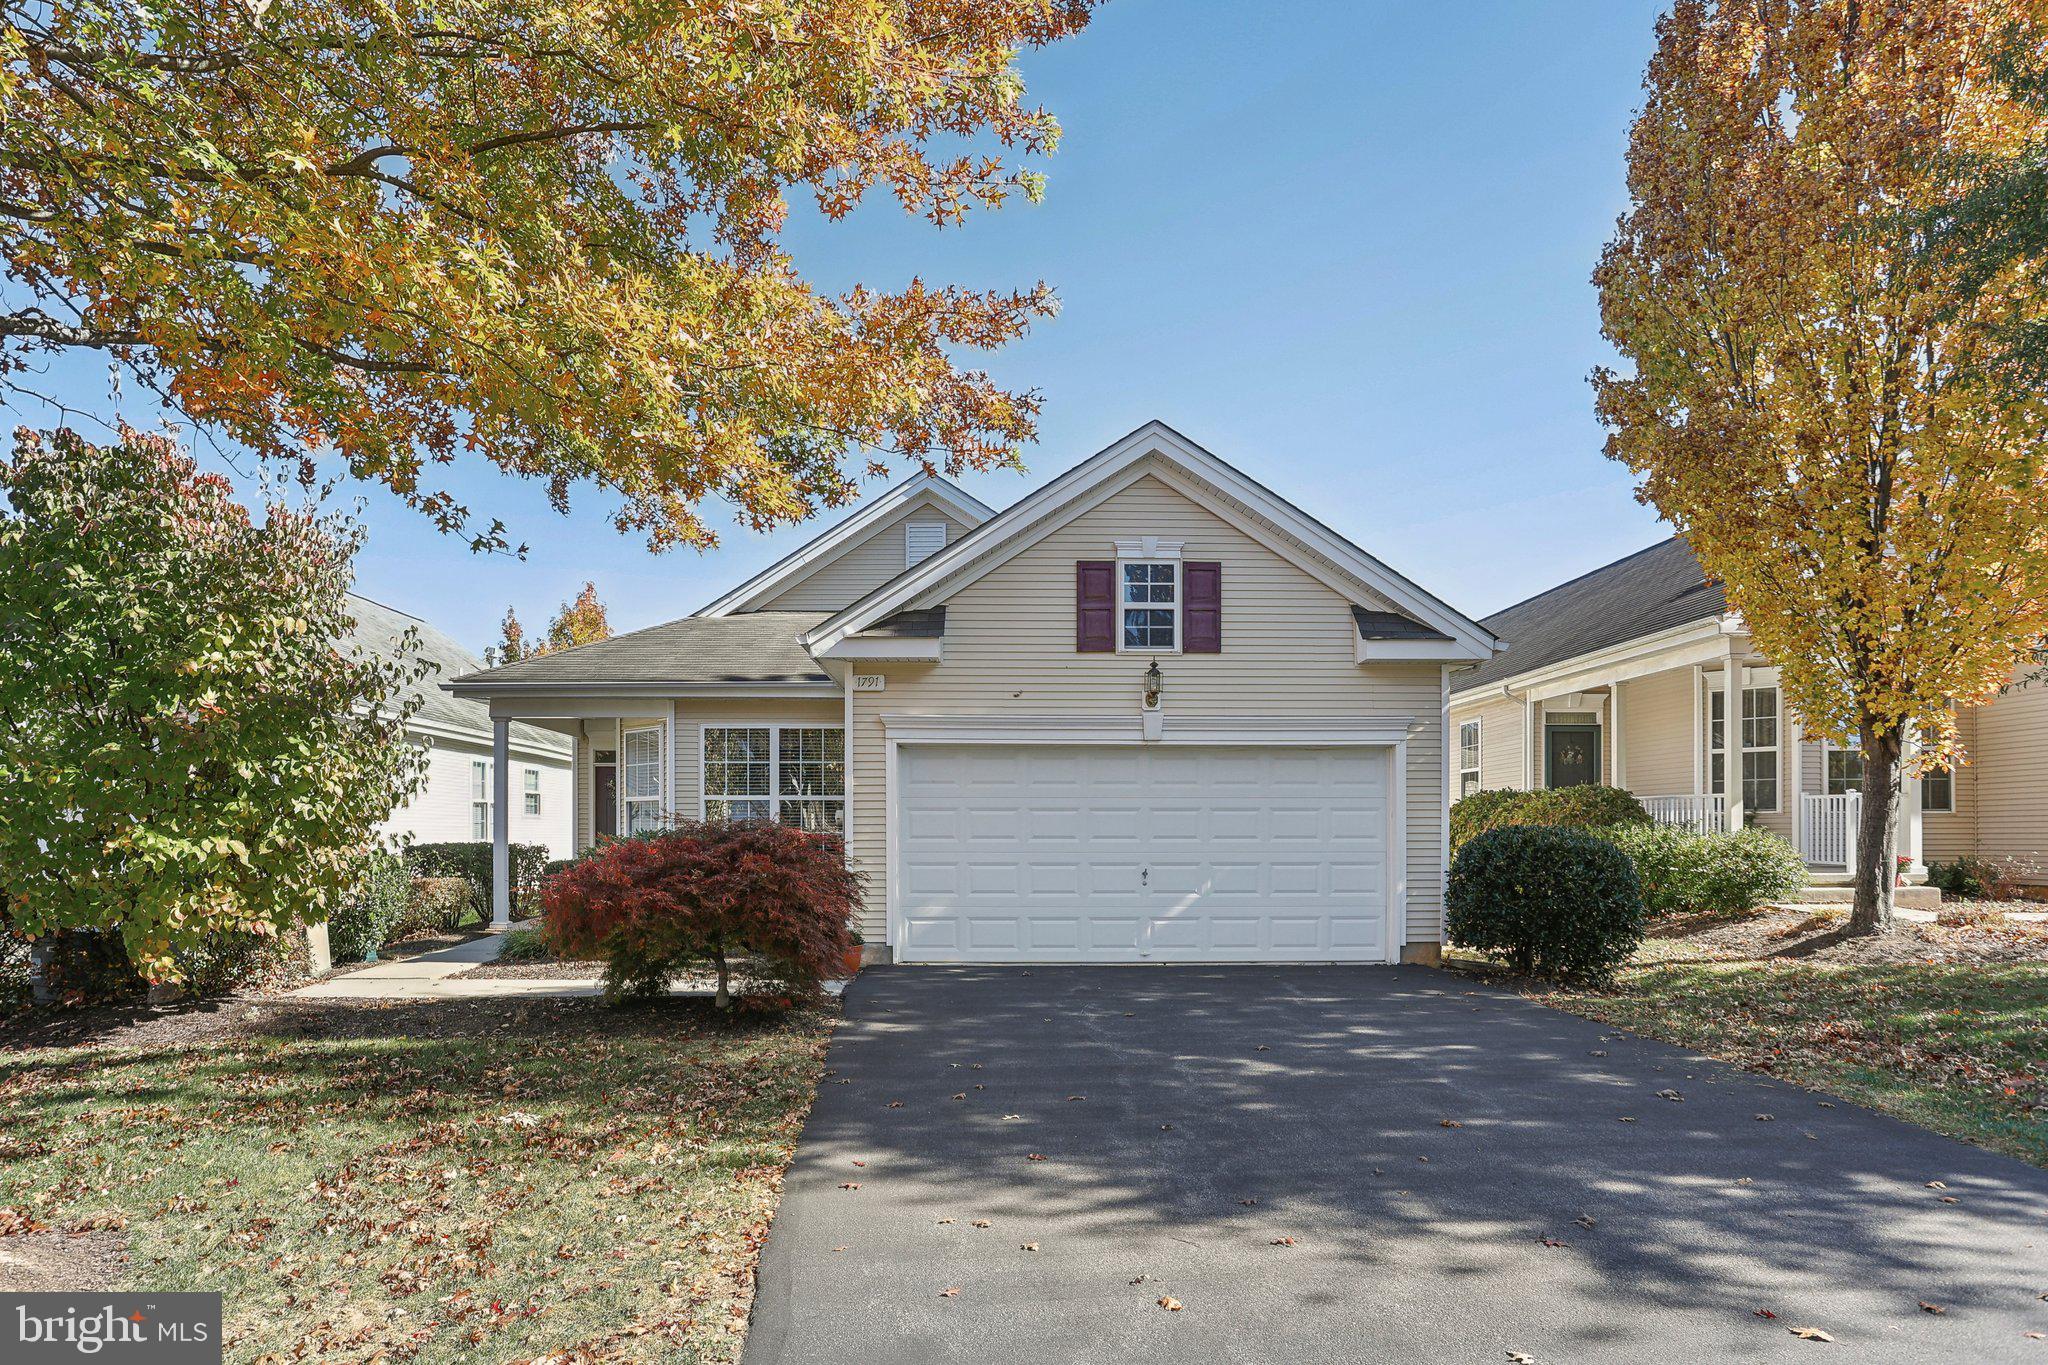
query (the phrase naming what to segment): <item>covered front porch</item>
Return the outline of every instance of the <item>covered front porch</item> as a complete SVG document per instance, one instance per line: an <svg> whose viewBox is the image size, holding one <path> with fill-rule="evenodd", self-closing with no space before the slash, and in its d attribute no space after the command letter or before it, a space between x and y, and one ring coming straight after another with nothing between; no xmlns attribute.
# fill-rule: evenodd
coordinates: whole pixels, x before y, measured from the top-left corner
<svg viewBox="0 0 2048 1365"><path fill-rule="evenodd" d="M1775 667L1754 652L1738 618L1705 620L1502 683L1484 701L1489 714L1521 723L1496 727L1519 735L1519 787L1532 789L1598 782L1632 791L1658 824L1721 833L1750 826L1769 828L1793 844L1819 884L1845 880L1855 864L1861 800L1861 753L1804 736L1799 717L1785 703ZM1900 849L1908 881L1924 881L1921 780L1908 778L1900 818ZM1486 766L1500 775L1500 754ZM1473 741L1467 721L1460 740Z"/></svg>

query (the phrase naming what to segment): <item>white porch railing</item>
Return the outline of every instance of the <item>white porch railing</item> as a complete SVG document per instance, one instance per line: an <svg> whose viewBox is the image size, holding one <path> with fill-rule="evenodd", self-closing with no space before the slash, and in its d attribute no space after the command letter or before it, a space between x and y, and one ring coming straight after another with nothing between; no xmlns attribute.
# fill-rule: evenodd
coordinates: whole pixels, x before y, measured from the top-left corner
<svg viewBox="0 0 2048 1365"><path fill-rule="evenodd" d="M1656 824L1690 829L1705 833L1717 833L1726 831L1726 797L1718 794L1647 795L1638 798Z"/></svg>
<svg viewBox="0 0 2048 1365"><path fill-rule="evenodd" d="M1860 793L1852 792L1838 795L1803 794L1801 798L1800 853L1809 865L1851 868L1855 862L1860 815Z"/></svg>

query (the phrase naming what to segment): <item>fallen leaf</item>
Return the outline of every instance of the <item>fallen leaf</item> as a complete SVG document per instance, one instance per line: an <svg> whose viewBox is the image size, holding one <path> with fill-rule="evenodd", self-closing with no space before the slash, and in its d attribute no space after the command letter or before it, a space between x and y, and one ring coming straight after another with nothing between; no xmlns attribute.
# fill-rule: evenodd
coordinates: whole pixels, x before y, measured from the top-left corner
<svg viewBox="0 0 2048 1365"><path fill-rule="evenodd" d="M1030 1161L1036 1161L1041 1162L1050 1159L1043 1154L1033 1153L1028 1153L1026 1159Z"/></svg>
<svg viewBox="0 0 2048 1365"><path fill-rule="evenodd" d="M1817 1102L1818 1107L1825 1108L1831 1108L1835 1107L1834 1103L1823 1100Z"/></svg>
<svg viewBox="0 0 2048 1365"><path fill-rule="evenodd" d="M1824 1342L1833 1342L1834 1338L1823 1330L1811 1327L1790 1327L1787 1331L1800 1339Z"/></svg>
<svg viewBox="0 0 2048 1365"><path fill-rule="evenodd" d="M856 1167L864 1167L867 1163L862 1160L854 1160L850 1163Z"/></svg>
<svg viewBox="0 0 2048 1365"><path fill-rule="evenodd" d="M831 1251L835 1252L843 1252L848 1249L845 1245L831 1247Z"/></svg>
<svg viewBox="0 0 2048 1365"><path fill-rule="evenodd" d="M1291 1236L1283 1236L1271 1240L1271 1245L1278 1246L1292 1246L1296 1245L1296 1239Z"/></svg>
<svg viewBox="0 0 2048 1365"><path fill-rule="evenodd" d="M840 1188L846 1190L857 1190L861 1188L859 1182L845 1182L840 1184Z"/></svg>
<svg viewBox="0 0 2048 1365"><path fill-rule="evenodd" d="M1931 1180L1925 1183L1927 1188L1939 1190L1948 1188L1943 1180Z"/></svg>
<svg viewBox="0 0 2048 1365"><path fill-rule="evenodd" d="M1539 1240L1543 1246L1551 1248L1569 1248L1571 1243L1558 1239L1549 1237L1545 1237Z"/></svg>
<svg viewBox="0 0 2048 1365"><path fill-rule="evenodd" d="M939 1225L953 1224L956 1220L951 1217L946 1217L936 1220Z"/></svg>
<svg viewBox="0 0 2048 1365"><path fill-rule="evenodd" d="M1944 1306L1938 1305L1921 1299L1917 1304L1921 1310L1930 1314L1939 1315L1945 1314L1947 1310Z"/></svg>
<svg viewBox="0 0 2048 1365"><path fill-rule="evenodd" d="M1169 1123L1160 1124L1161 1131L1170 1131L1175 1126Z"/></svg>
<svg viewBox="0 0 2048 1365"><path fill-rule="evenodd" d="M987 1228L992 1226L992 1221L984 1219L973 1220L971 1226L978 1228Z"/></svg>
<svg viewBox="0 0 2048 1365"><path fill-rule="evenodd" d="M1271 1049L1266 1045L1258 1045L1254 1050L1261 1051L1268 1051Z"/></svg>
<svg viewBox="0 0 2048 1365"><path fill-rule="evenodd" d="M961 1101L966 1098L966 1094L964 1092L953 1094L950 1098L955 1101Z"/></svg>
<svg viewBox="0 0 2048 1365"><path fill-rule="evenodd" d="M1597 1226L1596 1221L1591 1215L1582 1215L1574 1221L1587 1230L1591 1230Z"/></svg>
<svg viewBox="0 0 2048 1365"><path fill-rule="evenodd" d="M1535 1357L1522 1352L1510 1349L1506 1353L1510 1365L1536 1365Z"/></svg>
<svg viewBox="0 0 2048 1365"><path fill-rule="evenodd" d="M1959 1203L1958 1198L1954 1196L1944 1195L1940 1197L1940 1202L1947 1204L1955 1204Z"/></svg>
<svg viewBox="0 0 2048 1365"><path fill-rule="evenodd" d="M1682 1102L1685 1098L1681 1092L1671 1087L1657 1092L1657 1097L1674 1102Z"/></svg>
<svg viewBox="0 0 2048 1365"><path fill-rule="evenodd" d="M1013 1114L1006 1114L1001 1117L1006 1120L1020 1120L1023 1115L1011 1113Z"/></svg>
<svg viewBox="0 0 2048 1365"><path fill-rule="evenodd" d="M961 1292L958 1286L945 1288L939 1291L939 1296L944 1297L955 1297Z"/></svg>
<svg viewBox="0 0 2048 1365"><path fill-rule="evenodd" d="M1634 1123L1638 1121L1634 1116L1623 1116L1618 1119L1619 1122L1626 1123Z"/></svg>
<svg viewBox="0 0 2048 1365"><path fill-rule="evenodd" d="M1085 1100L1086 1096L1077 1094L1075 1095L1070 1095L1066 1098L1068 1102L1081 1101Z"/></svg>
<svg viewBox="0 0 2048 1365"><path fill-rule="evenodd" d="M1170 1296L1162 1296L1157 1302L1159 1306L1171 1312L1181 1311L1183 1306L1178 1300Z"/></svg>
<svg viewBox="0 0 2048 1365"><path fill-rule="evenodd" d="M1149 1276L1142 1274L1128 1281L1132 1285L1142 1284Z"/></svg>
<svg viewBox="0 0 2048 1365"><path fill-rule="evenodd" d="M1259 1200L1255 1197L1245 1197L1238 1200L1241 1205L1249 1206L1256 1205Z"/></svg>
<svg viewBox="0 0 2048 1365"><path fill-rule="evenodd" d="M1759 1113L1755 1115L1756 1121L1775 1121L1775 1116L1767 1113Z"/></svg>
<svg viewBox="0 0 2048 1365"><path fill-rule="evenodd" d="M1596 1057L1604 1057L1610 1054L1604 1049L1602 1050L1592 1050L1589 1055Z"/></svg>
<svg viewBox="0 0 2048 1365"><path fill-rule="evenodd" d="M1461 1122L1448 1119L1439 1120L1439 1126L1448 1129L1458 1129L1464 1126Z"/></svg>
<svg viewBox="0 0 2048 1365"><path fill-rule="evenodd" d="M1766 1308L1761 1308L1754 1310L1753 1315L1763 1319L1770 1320L1775 1319L1778 1315L1773 1311Z"/></svg>
<svg viewBox="0 0 2048 1365"><path fill-rule="evenodd" d="M1039 1243L1035 1242L1026 1242L1021 1244L1020 1249L1029 1252L1037 1252L1039 1249Z"/></svg>
<svg viewBox="0 0 2048 1365"><path fill-rule="evenodd" d="M887 1107L893 1109L899 1109L905 1106L902 1101L896 1100L888 1103Z"/></svg>

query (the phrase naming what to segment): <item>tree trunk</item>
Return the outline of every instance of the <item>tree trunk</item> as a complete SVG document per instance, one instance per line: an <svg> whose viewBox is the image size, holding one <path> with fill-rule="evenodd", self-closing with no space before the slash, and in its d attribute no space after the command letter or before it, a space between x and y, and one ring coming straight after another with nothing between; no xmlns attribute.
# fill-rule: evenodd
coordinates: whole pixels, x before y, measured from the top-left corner
<svg viewBox="0 0 2048 1365"><path fill-rule="evenodd" d="M729 967L725 953L722 947L713 952L717 976L717 984L715 996L715 1008L722 1010L729 1009L731 1005L731 996L729 988Z"/></svg>
<svg viewBox="0 0 2048 1365"><path fill-rule="evenodd" d="M1848 926L1851 934L1887 933L1894 924L1894 891L1897 879L1896 853L1901 789L1902 734L1896 727L1884 734L1865 724L1861 736L1863 759L1862 804L1857 838L1854 903Z"/></svg>

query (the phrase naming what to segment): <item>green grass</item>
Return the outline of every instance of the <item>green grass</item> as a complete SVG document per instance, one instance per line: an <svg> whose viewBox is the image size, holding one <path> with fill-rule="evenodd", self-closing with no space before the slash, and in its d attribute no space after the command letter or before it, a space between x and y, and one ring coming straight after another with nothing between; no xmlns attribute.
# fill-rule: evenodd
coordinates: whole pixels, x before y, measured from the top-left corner
<svg viewBox="0 0 2048 1365"><path fill-rule="evenodd" d="M1942 1133L2048 1166L2048 961L1835 964L1807 959L1728 955L1690 937L1652 937L1606 989L1535 988L1532 993L1551 1005L1716 1056L1850 1099Z"/></svg>
<svg viewBox="0 0 2048 1365"><path fill-rule="evenodd" d="M605 1358L731 1361L743 1336L755 1257L816 1082L830 1019L821 1013L724 1022L690 1001L613 1012L589 1003L490 1002L450 1020L445 1007L281 1012L271 1024L158 1047L0 1054L0 1223L9 1206L50 1227L123 1226L131 1248L131 1288L222 1290L230 1361L292 1357L305 1340L316 1357L507 1361L580 1346Z"/></svg>

